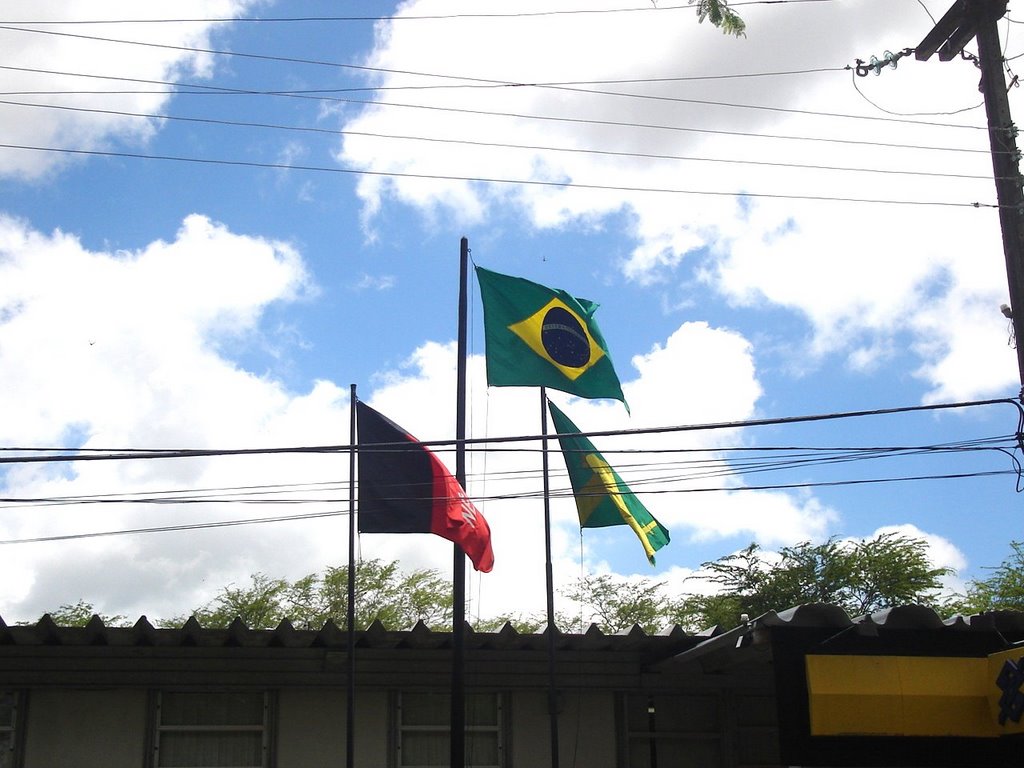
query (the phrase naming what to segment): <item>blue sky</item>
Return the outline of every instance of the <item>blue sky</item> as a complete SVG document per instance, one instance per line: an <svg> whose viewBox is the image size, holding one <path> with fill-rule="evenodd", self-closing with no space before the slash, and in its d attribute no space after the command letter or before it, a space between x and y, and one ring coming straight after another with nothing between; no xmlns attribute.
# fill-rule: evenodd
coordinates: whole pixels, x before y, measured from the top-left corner
<svg viewBox="0 0 1024 768"><path fill-rule="evenodd" d="M0 31L0 448L247 448L347 444L349 388L425 441L452 437L459 238L467 236L475 263L599 301L598 317L631 406L552 395L579 427L591 431L733 422L1017 397L1020 379L1000 304L1009 301L977 70L969 60L916 62L859 79L850 66L919 43L947 6L930 0L736 4L748 25L747 38L726 38L681 3L586 1L251 2L228 0L96 4L52 1L6 3ZM994 438L1005 448L1018 425L1013 406L992 406L594 441L673 535L652 570L628 530L587 531L582 546L571 499L554 503L555 574L561 585L587 571L662 578L674 589L700 589L699 565L758 541L767 549L834 536L864 538L891 529L927 539L934 564L956 568L951 588L999 563L1021 531L1013 461L1000 450L950 451L754 472L743 450L938 446ZM346 520L325 519L1 545L0 616L10 623L83 598L107 614L179 616L256 572L293 578L345 560ZM0 510L0 541L345 510L346 456L275 455L180 460L6 465L0 483L8 500L180 491L190 504L6 504ZM539 489L537 453L472 456L469 485L494 531L495 571L469 581L474 616L543 611L543 532L537 499L482 500L501 493L528 497ZM471 290L470 430L474 438L539 432L537 391L485 387L481 312L475 286ZM360 553L448 571L451 547L432 536L363 536ZM280 486L291 504L211 501L209 489ZM1013 14L1000 24L1008 60L1024 50ZM936 479L850 485L850 481L919 476ZM706 476L680 461L698 457L715 470Z"/></svg>

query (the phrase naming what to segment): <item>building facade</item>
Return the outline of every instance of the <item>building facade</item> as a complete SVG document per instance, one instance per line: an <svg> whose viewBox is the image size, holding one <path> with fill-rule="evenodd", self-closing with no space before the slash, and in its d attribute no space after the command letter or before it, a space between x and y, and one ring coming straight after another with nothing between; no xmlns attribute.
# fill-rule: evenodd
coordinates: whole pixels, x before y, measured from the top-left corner
<svg viewBox="0 0 1024 768"><path fill-rule="evenodd" d="M143 617L131 628L107 627L97 617L86 627L59 627L46 617L34 625L0 627L0 768L136 768L222 766L238 768L312 768L345 765L349 657L347 635L330 622L320 630L298 630L286 622L273 630L250 630L239 622L226 629L202 628L193 618L177 629L156 629ZM1014 649L1024 638L1024 614L942 622L931 610L908 608L854 620L830 606L805 606L782 613L770 613L730 632L646 634L637 628L626 634L606 635L597 630L555 636L555 672L559 765L593 768L763 768L786 765L991 765L994 745L1024 746L1009 730L1004 738L946 737L958 762L915 762L904 756L863 760L874 749L907 741L901 734L817 735L813 730L806 657L821 655L983 656ZM355 634L355 764L361 768L417 768L448 763L451 633L434 632L421 625L407 631L390 631L378 624ZM551 765L547 635L520 634L508 626L496 633L466 633L465 664L467 764L481 768L533 767Z"/></svg>

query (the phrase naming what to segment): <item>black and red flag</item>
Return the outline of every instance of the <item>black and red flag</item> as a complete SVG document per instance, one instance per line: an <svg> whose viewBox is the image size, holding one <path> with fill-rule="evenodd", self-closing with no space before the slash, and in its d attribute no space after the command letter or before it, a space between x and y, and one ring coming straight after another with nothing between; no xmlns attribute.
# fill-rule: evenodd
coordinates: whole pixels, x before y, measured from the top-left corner
<svg viewBox="0 0 1024 768"><path fill-rule="evenodd" d="M357 401L358 443L358 529L360 533L433 533L454 542L464 551L478 571L490 572L494 562L489 527L485 519L468 498L460 484L435 455L398 425L361 401Z"/></svg>

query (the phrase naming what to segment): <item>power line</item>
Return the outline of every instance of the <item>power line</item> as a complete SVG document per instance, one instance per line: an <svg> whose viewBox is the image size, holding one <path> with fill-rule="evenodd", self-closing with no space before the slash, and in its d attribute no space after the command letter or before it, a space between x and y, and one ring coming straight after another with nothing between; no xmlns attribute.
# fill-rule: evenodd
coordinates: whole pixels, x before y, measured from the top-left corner
<svg viewBox="0 0 1024 768"><path fill-rule="evenodd" d="M330 511L328 512L306 513L297 515L256 518L163 526L145 527L112 531L101 531L22 539L0 540L0 545L52 542L151 533L176 532L238 526L264 523L296 521L349 515L347 511Z"/></svg>
<svg viewBox="0 0 1024 768"><path fill-rule="evenodd" d="M603 454L633 457L698 454L699 458L656 462L615 461L618 472L635 476L628 484L633 487L669 482L687 482L699 479L813 468L873 460L998 451L1004 453L1016 447L1013 434L933 445L916 446L810 447L730 447L605 449ZM78 504L182 504L231 503L254 504L336 503L340 500L333 497L291 497L284 499L269 499L263 497L296 493L336 493L347 488L347 479L312 483L264 484L258 485L35 497L2 497L0 503L7 509L19 506L60 506ZM541 476L539 469L468 474L470 482L483 477L490 482L533 480ZM739 461L722 458L730 453L747 454L748 458ZM540 447L523 451L532 454L543 453ZM557 477L567 476L563 469L550 473ZM484 453L494 452L487 447L470 449ZM656 470L661 474L654 476L648 473Z"/></svg>
<svg viewBox="0 0 1024 768"><path fill-rule="evenodd" d="M358 445L339 444L333 445L221 449L171 449L103 448L81 449L62 447L0 447L0 464L49 463L97 460L138 460L224 456L323 453L345 453L358 449ZM1007 398L980 400L910 406L728 422L581 432L573 435L585 437L614 437L696 432L761 427L924 412L933 412L999 405L1009 405L1015 407L1019 419L1024 421L1024 407L1016 400ZM555 435L536 435L471 438L463 440L441 440L375 444L376 449L413 445L431 448L454 446L462 442L466 447L543 441ZM1 454L13 452L38 455L5 456Z"/></svg>
<svg viewBox="0 0 1024 768"><path fill-rule="evenodd" d="M815 142L856 146L948 152L958 152L990 155L991 151L984 149L898 143L871 140L760 133L659 124L629 122L484 110L431 105L335 97L324 97L281 91L257 91L206 86L190 86L186 87L207 90L175 91L172 95L210 96L221 95L242 96L274 96L380 107L388 107L494 117L509 117L517 119L634 129L639 129L763 139ZM171 95L168 91L122 90L117 91L103 90L23 90L0 92L0 96L67 95L143 95L158 94Z"/></svg>
<svg viewBox="0 0 1024 768"><path fill-rule="evenodd" d="M974 202L960 202L945 200L916 200L885 198L869 198L735 191L700 190L665 187L650 187L524 179L388 171L249 161L112 151L49 147L0 143L0 148L27 151L74 155L139 159L233 167L315 172L363 176L441 181L458 181L523 186L639 193L788 200L915 206L928 206L966 208L999 208L997 204Z"/></svg>
<svg viewBox="0 0 1024 768"><path fill-rule="evenodd" d="M212 118L136 112L8 100L0 100L0 105L4 105L117 116L223 126L302 132L332 136L355 136L388 140L425 142L430 143L590 155L609 157L734 164L754 166L828 171L945 178L978 179L992 179L991 174L961 174L944 172L820 165L726 158L717 158L656 153L629 152L588 148L519 144L478 140L441 138L301 126Z"/></svg>
<svg viewBox="0 0 1024 768"><path fill-rule="evenodd" d="M575 124L608 126L618 128L659 130L752 138L819 142L890 148L991 154L989 150L981 149L905 144L858 139L838 139L825 137L799 136L697 128L662 124L652 124L511 112L506 112L445 106L317 95L344 89L317 89L300 91L244 89L210 85L47 70L0 65L0 69L125 82L161 85L176 89L173 95L228 95L269 96L371 106L425 110L447 113L500 117ZM107 95L168 94L166 90L149 91L135 90L51 90L0 91L3 96L53 95ZM914 121L918 125L938 127L975 128L972 126ZM838 113L806 113L838 117Z"/></svg>
<svg viewBox="0 0 1024 768"><path fill-rule="evenodd" d="M432 20L485 19L504 20L564 16L680 11L695 9L691 4L604 9L582 9L497 13L411 14L395 16L365 16L349 15L278 17L220 17L160 19L142 18L55 20L14 20L2 23L44 25L158 24L189 23L300 23L408 21ZM777 5L836 2L838 0L740 0L730 3L730 7L761 5Z"/></svg>
<svg viewBox="0 0 1024 768"><path fill-rule="evenodd" d="M975 110L984 106L984 100L970 106L955 110L942 112L922 113L904 113L892 111L881 106L867 96L861 89L857 81L858 77L854 74L851 83L855 91L863 100L874 108L888 115L907 117L913 116L938 115L950 116Z"/></svg>
<svg viewBox="0 0 1024 768"><path fill-rule="evenodd" d="M64 36L101 42L176 50L187 52L262 60L283 63L330 67L380 74L401 75L458 81L458 87L466 87L467 83L485 87L550 89L558 91L678 103L758 110L782 113L829 117L858 120L868 120L988 131L986 127L957 124L941 124L898 117L884 117L838 113L829 113L798 109L744 104L649 94L628 93L582 88L570 83L513 81L464 75L454 75L375 67L320 60L175 45L50 31L0 25L1 30ZM634 83L675 82L676 78L648 79L604 82L630 82ZM851 70L850 66L815 71L836 71ZM337 92L332 89L324 92Z"/></svg>
<svg viewBox="0 0 1024 768"><path fill-rule="evenodd" d="M178 532L280 522L291 522L332 517L347 516L349 511L325 511L280 516L204 522L200 523L145 527L107 531L100 531L16 539L0 540L0 545L11 545L33 543L43 543L151 533ZM648 494L681 493L727 493L747 491L790 490L823 487L833 487L933 480L961 480L1017 474L1009 470L997 471L910 476L886 478L844 480L816 482L728 487L713 487L644 491ZM525 493L500 496L473 497L474 502L519 500L537 498L539 493ZM565 498L573 496L572 490L568 488L549 494L553 498Z"/></svg>
<svg viewBox="0 0 1024 768"><path fill-rule="evenodd" d="M1020 474L1020 466L1013 452L1020 446L1023 410L1017 401L1004 399L861 411L725 423L591 432L588 436L624 436L802 423L837 419L922 412L1009 403L1018 410L1018 432L940 444L845 447L776 446L757 447L629 449L623 453L698 453L712 455L725 452L768 453L764 458L756 456L739 464L699 459L695 462L654 465L663 472L660 476L641 476L628 482L637 495L782 490L888 484L898 482L975 479ZM733 486L665 487L715 477L740 476L757 472L793 470L859 460L994 450L1007 454L1014 461L1015 469L830 480ZM285 504L339 504L342 500L333 498L289 499L254 499L237 497L254 491L261 494L307 490L337 490L343 486L343 480L324 483L242 486L184 491L151 491L142 496L111 494L43 499L3 499L8 503L152 503L175 504L223 502ZM41 543L122 535L193 530L343 516L348 512L320 511L309 513L124 529L6 540L0 544ZM139 449L119 449L115 456L107 449L92 449L86 456L101 458L160 458L183 455L232 455L262 453L329 452L352 450L353 446L314 446L299 448L248 449L225 451L174 451L144 452ZM538 491L474 496L474 502L505 501L538 498ZM532 435L466 440L477 446L535 441L543 437ZM42 453L68 449L43 448L7 448L2 451ZM551 498L567 498L574 495L570 486L552 489ZM79 460L80 456L45 456L44 460ZM451 446L458 441L435 441L420 445ZM686 473L664 474L664 468L688 469ZM199 492L219 494L215 498L195 496ZM567 473L559 471L554 475L564 478ZM222 498L225 493L235 498Z"/></svg>
<svg viewBox="0 0 1024 768"><path fill-rule="evenodd" d="M588 80L548 81L529 82L490 80L474 83L461 82L456 84L412 86L366 86L339 88L283 89L268 91L264 90L244 89L237 91L242 93L282 95L319 94L360 91L418 90L461 88L558 87L605 85L653 85L728 80L735 80L815 74L846 71L851 68L847 66L818 67L802 69L722 74ZM159 81L118 76L44 69L0 64L0 69L35 74L43 74L131 82L160 84L168 86L220 90L220 86L177 81ZM461 76L435 75L423 72L413 72L424 77L437 77L461 80L468 79ZM381 73L409 73L401 71L380 68ZM947 127L975 128L958 124ZM830 113L811 113L826 116ZM623 95L616 92L607 92L614 95Z"/></svg>

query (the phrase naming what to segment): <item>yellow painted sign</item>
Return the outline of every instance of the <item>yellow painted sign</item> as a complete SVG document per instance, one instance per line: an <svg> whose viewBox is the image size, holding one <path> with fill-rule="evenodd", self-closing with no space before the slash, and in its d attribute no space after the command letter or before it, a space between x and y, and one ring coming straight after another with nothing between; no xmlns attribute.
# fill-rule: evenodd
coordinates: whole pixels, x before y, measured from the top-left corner
<svg viewBox="0 0 1024 768"><path fill-rule="evenodd" d="M1024 732L1024 649L994 655L988 658L828 655L809 655L805 656L810 716L811 736L861 735L865 736L972 737L990 738Z"/></svg>

